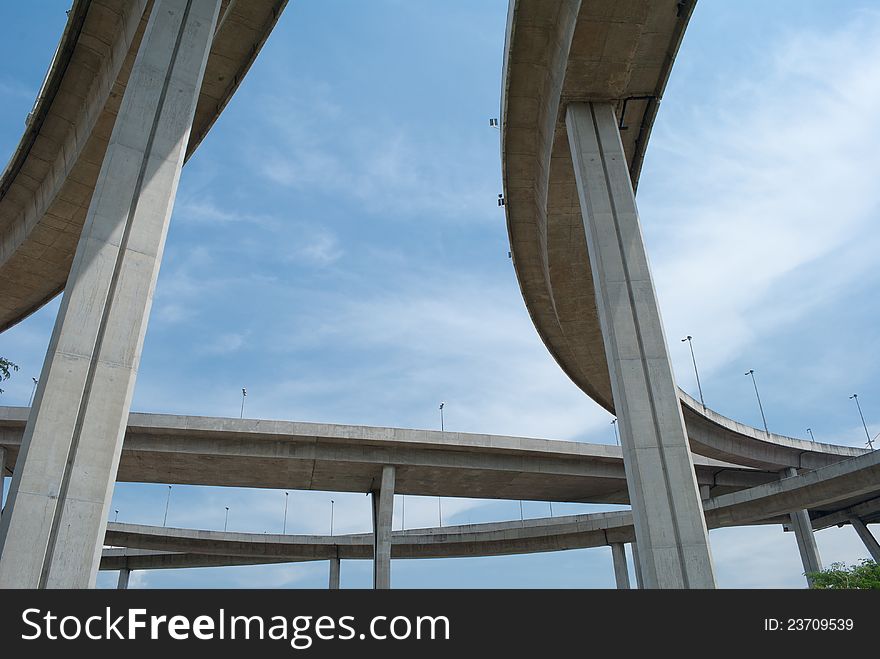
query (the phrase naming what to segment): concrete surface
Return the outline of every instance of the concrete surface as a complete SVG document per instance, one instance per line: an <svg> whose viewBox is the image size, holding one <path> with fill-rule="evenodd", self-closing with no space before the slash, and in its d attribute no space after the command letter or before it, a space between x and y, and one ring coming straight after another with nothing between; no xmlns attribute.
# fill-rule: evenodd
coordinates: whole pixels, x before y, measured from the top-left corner
<svg viewBox="0 0 880 659"><path fill-rule="evenodd" d="M339 558L331 558L329 561L329 589L340 589L340 583L341 561ZM389 543L389 562L390 560L390 541Z"/></svg>
<svg viewBox="0 0 880 659"><path fill-rule="evenodd" d="M118 481L358 492L367 493L376 487L384 464L396 464L395 492L416 495L625 504L629 501L620 447L561 441L451 432L279 421L142 414L132 413L129 418L117 477ZM696 457L697 480L717 495L777 480L777 474ZM24 408L0 408L0 446L8 449L11 461L16 458L28 409Z"/></svg>
<svg viewBox="0 0 880 659"><path fill-rule="evenodd" d="M156 0L107 147L38 385L10 492L8 509L0 524L0 586L72 588L94 586L101 552L101 545L151 303L195 107L220 7L220 0Z"/></svg>
<svg viewBox="0 0 880 659"><path fill-rule="evenodd" d="M243 564L332 559L371 559L373 555L373 533L329 536L255 534L157 527L109 522L105 539L107 545L127 548L105 550L101 569L119 569L126 564L135 569L227 564ZM396 558L438 558L516 554L602 546L631 542L635 559L638 553L630 510L534 519L394 531L391 535L391 557ZM848 504L854 492L846 487L846 481L856 483L858 488L873 483L866 491L867 501L876 501L880 492L878 476L879 451L814 472L808 472L708 501L705 505L707 524L711 528L751 524L789 524L789 513L801 509L811 510L837 502L843 511L854 509ZM636 560L636 577L639 584L639 564Z"/></svg>
<svg viewBox="0 0 880 659"><path fill-rule="evenodd" d="M862 520L858 518L852 518L851 523L854 529L862 540L874 561L880 564L880 544Z"/></svg>
<svg viewBox="0 0 880 659"><path fill-rule="evenodd" d="M589 255L593 268L593 284L615 406L638 542L644 588L714 588L714 573L702 507L664 331L614 107L608 103L569 103L566 112L566 124Z"/></svg>
<svg viewBox="0 0 880 659"><path fill-rule="evenodd" d="M117 589L128 589L129 582L131 570L127 568L123 568L119 570L119 574L117 584Z"/></svg>
<svg viewBox="0 0 880 659"><path fill-rule="evenodd" d="M611 548L616 587L619 589L630 589L630 583L628 570L624 543L611 543Z"/></svg>
<svg viewBox="0 0 880 659"><path fill-rule="evenodd" d="M391 540L394 496L395 492L395 467L391 465L385 465L382 469L378 489L372 490L373 534L373 583L374 589L389 589L391 585Z"/></svg>
<svg viewBox="0 0 880 659"><path fill-rule="evenodd" d="M798 509L790 512L791 526L795 534L805 576L808 585L812 585L812 579L809 574L823 570L808 510L804 509ZM797 471L793 468L787 468L780 473L783 478L797 477Z"/></svg>
<svg viewBox="0 0 880 659"><path fill-rule="evenodd" d="M112 130L148 16L148 0L74 0L56 55L16 151L0 178L0 331L14 325L57 295L65 286ZM241 83L285 7L287 0L222 0L221 15L198 96L193 125L186 147L186 158L194 152Z"/></svg>

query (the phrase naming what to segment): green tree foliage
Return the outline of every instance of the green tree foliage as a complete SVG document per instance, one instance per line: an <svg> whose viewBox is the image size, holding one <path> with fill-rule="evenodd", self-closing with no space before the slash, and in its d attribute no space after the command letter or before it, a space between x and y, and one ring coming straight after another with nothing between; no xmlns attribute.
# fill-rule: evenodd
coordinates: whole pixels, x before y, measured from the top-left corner
<svg viewBox="0 0 880 659"><path fill-rule="evenodd" d="M0 357L0 382L7 380L11 377L11 373L18 370L18 366L12 362L5 358ZM0 393L4 393L2 389L0 389Z"/></svg>
<svg viewBox="0 0 880 659"><path fill-rule="evenodd" d="M813 589L880 589L880 566L875 561L863 558L860 564L848 566L842 563L834 563L827 569L809 574Z"/></svg>

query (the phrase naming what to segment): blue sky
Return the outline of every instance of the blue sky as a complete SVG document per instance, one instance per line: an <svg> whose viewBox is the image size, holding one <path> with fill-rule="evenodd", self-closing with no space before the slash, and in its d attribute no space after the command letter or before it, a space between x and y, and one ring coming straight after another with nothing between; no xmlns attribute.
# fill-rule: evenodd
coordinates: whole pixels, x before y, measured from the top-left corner
<svg viewBox="0 0 880 659"><path fill-rule="evenodd" d="M132 407L140 411L237 417L242 386L247 388L246 417L422 428L439 427L438 403L446 400L445 423L450 430L614 443L610 417L576 388L551 359L528 318L510 262L503 211L494 202L501 189L498 131L487 125L498 111L506 1L292 0L241 88L183 172ZM809 426L818 440L863 446L864 433L850 394L858 392L873 436L880 431L877 320L880 189L876 182L880 135L880 15L874 2L701 0L693 16L654 129L639 187L639 205L678 380L696 394L689 352L677 338L693 334L707 404L734 419L761 425L747 369L755 368L770 430L803 438ZM604 548L518 557L393 562L394 587L613 587L610 551ZM64 24L68 2L0 3L0 160L12 154ZM718 530L710 534L719 583L722 587L802 587L802 570L793 536L771 527ZM170 526L222 529L227 505L230 530L280 532L285 497L280 491L174 487L167 521ZM134 573L132 587L326 587L327 564L315 564ZM2 404L26 405L41 366L58 300L0 337L0 353L22 366L0 397ZM369 530L369 500L361 494L290 492L289 531L326 532L333 498L337 533ZM161 524L168 487L157 484L121 484L113 497L120 521ZM518 518L517 502L444 499L444 524ZM816 534L824 563L853 562L867 553L850 527ZM437 499L406 497L407 527L437 525ZM372 569L367 561L347 561L342 568L342 587L369 587ZM547 503L525 502L525 516L546 516ZM600 507L558 504L556 514ZM113 585L116 574L101 574L98 585Z"/></svg>

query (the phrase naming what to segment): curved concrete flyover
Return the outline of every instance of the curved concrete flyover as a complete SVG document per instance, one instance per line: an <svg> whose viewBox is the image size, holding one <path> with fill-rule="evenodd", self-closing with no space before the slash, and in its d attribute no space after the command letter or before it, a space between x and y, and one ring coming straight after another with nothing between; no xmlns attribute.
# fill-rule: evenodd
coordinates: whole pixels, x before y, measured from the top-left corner
<svg viewBox="0 0 880 659"><path fill-rule="evenodd" d="M17 323L60 293L65 286L113 126L152 5L149 0L74 0L58 48L18 145L0 179L0 332ZM201 88L186 153L188 159L202 141L242 81L286 5L287 0L224 0Z"/></svg>
<svg viewBox="0 0 880 659"><path fill-rule="evenodd" d="M118 472L117 481L357 492L371 492L378 487L383 465L394 464L397 472L395 492L399 494L624 504L629 501L621 450L617 446L451 432L259 420L144 414L130 414ZM699 485L707 487L709 496L740 490L777 479L776 473L727 464L709 458L697 458L694 465ZM30 408L0 407L0 447L7 449L7 471L14 465Z"/></svg>
<svg viewBox="0 0 880 659"><path fill-rule="evenodd" d="M253 564L335 559L370 559L373 555L373 535L369 533L333 536L259 534L169 528L109 522L105 539L107 545L127 548L105 550L101 569L142 569ZM787 524L789 512L805 509L810 511L815 529L848 522L855 517L866 523L880 522L880 451L833 465L709 500L704 506L709 529L752 524ZM439 558L520 554L593 547L631 542L635 539L630 510L434 528L411 529L392 532L392 558Z"/></svg>
<svg viewBox="0 0 880 659"><path fill-rule="evenodd" d="M611 0L511 0L508 19L502 94L502 166L506 216L513 262L525 304L543 342L567 375L596 402L614 413L608 365L598 315L592 271L565 120L566 108L571 102L613 102L620 125L620 135L633 187L637 185L648 141L670 72L696 0L645 0L637 3ZM864 453L859 449L810 442L760 431L719 415L679 390L683 414L692 451L704 456L765 469L815 468Z"/></svg>

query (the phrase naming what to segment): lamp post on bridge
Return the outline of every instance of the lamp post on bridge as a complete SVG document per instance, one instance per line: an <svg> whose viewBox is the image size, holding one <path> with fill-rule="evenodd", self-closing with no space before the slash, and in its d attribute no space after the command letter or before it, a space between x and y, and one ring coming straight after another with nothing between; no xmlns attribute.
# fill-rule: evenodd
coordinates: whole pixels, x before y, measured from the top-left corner
<svg viewBox="0 0 880 659"><path fill-rule="evenodd" d="M865 419L862 412L858 398L858 394L856 392L848 398L855 400L858 410L863 426L867 439L867 446L871 449L869 450L874 450L873 441L869 433Z"/></svg>
<svg viewBox="0 0 880 659"><path fill-rule="evenodd" d="M168 485L168 491L166 501L166 505L163 520L163 527L165 527L167 522L167 518L170 504L170 499L172 487L171 485Z"/></svg>
<svg viewBox="0 0 880 659"><path fill-rule="evenodd" d="M701 404L705 410L705 404L699 375L692 342L693 338L690 334L680 340L683 342L687 342L689 346L692 357L692 359L698 390Z"/></svg>
<svg viewBox="0 0 880 659"><path fill-rule="evenodd" d="M765 431L769 437L770 435L766 419L757 386L754 373L754 369L751 369L743 375L751 376L758 403L764 426Z"/></svg>

